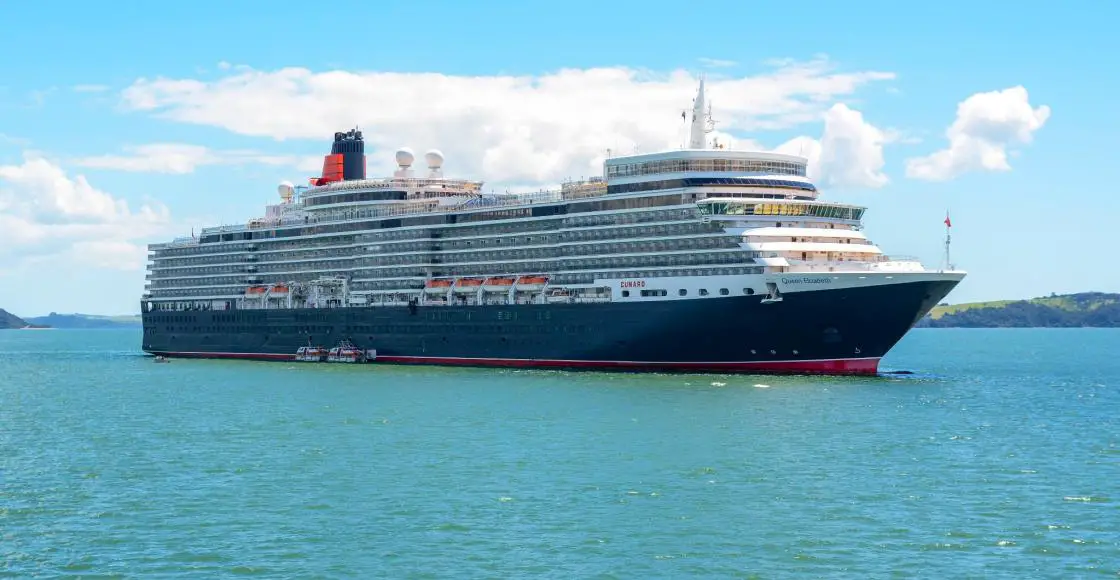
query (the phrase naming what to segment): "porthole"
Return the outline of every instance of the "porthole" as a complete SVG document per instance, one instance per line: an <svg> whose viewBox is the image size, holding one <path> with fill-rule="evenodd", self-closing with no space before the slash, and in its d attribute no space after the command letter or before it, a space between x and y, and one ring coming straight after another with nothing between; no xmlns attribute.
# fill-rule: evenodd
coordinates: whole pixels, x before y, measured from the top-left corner
<svg viewBox="0 0 1120 580"><path fill-rule="evenodd" d="M686 296L687 294L687 290L685 289L681 289L678 291L680 296Z"/></svg>
<svg viewBox="0 0 1120 580"><path fill-rule="evenodd" d="M747 295L753 295L754 293L754 289L752 288L743 288L743 293Z"/></svg>
<svg viewBox="0 0 1120 580"><path fill-rule="evenodd" d="M719 292L721 296L725 296L729 295L729 290L726 288L721 288L719 291Z"/></svg>

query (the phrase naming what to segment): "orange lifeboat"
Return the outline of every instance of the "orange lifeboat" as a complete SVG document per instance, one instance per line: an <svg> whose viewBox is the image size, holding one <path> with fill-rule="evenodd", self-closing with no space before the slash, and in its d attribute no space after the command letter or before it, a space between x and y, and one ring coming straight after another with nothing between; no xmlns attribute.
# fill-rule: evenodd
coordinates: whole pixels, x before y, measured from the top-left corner
<svg viewBox="0 0 1120 580"><path fill-rule="evenodd" d="M287 285L281 284L277 284L272 287L271 292L272 295L285 295L289 293L289 289Z"/></svg>
<svg viewBox="0 0 1120 580"><path fill-rule="evenodd" d="M500 291L504 292L509 290L514 283L515 279L512 277L492 277L486 279L483 283L483 289L487 291Z"/></svg>
<svg viewBox="0 0 1120 580"><path fill-rule="evenodd" d="M467 293L476 292L483 282L483 279L471 278L461 278L456 281L454 291L456 292Z"/></svg>
<svg viewBox="0 0 1120 580"><path fill-rule="evenodd" d="M518 289L524 291L534 291L542 289L548 281L548 276L522 276L517 281Z"/></svg>
<svg viewBox="0 0 1120 580"><path fill-rule="evenodd" d="M425 291L433 293L445 293L452 284L452 280L446 279L439 279L437 280L428 280L425 284Z"/></svg>
<svg viewBox="0 0 1120 580"><path fill-rule="evenodd" d="M250 286L245 291L246 295L253 295L251 296L262 295L267 292L268 288L264 286Z"/></svg>

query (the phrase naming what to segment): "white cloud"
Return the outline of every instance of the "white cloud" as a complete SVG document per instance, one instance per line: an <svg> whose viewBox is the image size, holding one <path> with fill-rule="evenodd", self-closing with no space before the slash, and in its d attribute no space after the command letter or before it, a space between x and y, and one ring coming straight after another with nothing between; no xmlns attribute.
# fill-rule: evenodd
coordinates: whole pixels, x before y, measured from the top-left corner
<svg viewBox="0 0 1120 580"><path fill-rule="evenodd" d="M130 271L142 268L147 262L147 249L145 245L121 240L108 239L106 240L84 240L75 242L69 252L68 256L81 263L99 268Z"/></svg>
<svg viewBox="0 0 1120 580"><path fill-rule="evenodd" d="M370 173L382 174L392 169L392 151L405 144L419 151L433 146L445 151L448 175L479 176L496 183L551 183L565 178L599 174L607 148L619 155L680 146L680 112L689 107L696 88L695 79L682 71L660 74L624 68L566 69L539 76L455 76L432 73L343 72L314 72L300 67L266 71L228 66L225 76L215 81L187 79L139 79L122 93L125 107L181 122L220 127L236 133L278 139L317 139L327 143L334 131L360 126L366 135ZM837 72L825 58L803 63L785 61L773 71L757 76L709 80L707 92L722 130L730 134L789 127L818 120L833 101L875 81L892 79L892 72Z"/></svg>
<svg viewBox="0 0 1120 580"><path fill-rule="evenodd" d="M789 140L775 148L774 151L778 153L801 156L808 160L807 169L807 176L816 181L820 181L823 186L820 163L822 144L820 139L804 136L800 136Z"/></svg>
<svg viewBox="0 0 1120 580"><path fill-rule="evenodd" d="M731 60L702 57L697 60L704 66L710 68L724 68L737 66L738 62Z"/></svg>
<svg viewBox="0 0 1120 580"><path fill-rule="evenodd" d="M896 138L894 134L882 130L865 121L862 114L838 102L823 115L824 131L820 140L804 136L795 138L779 146L775 151L788 154L800 155L809 159L808 170L809 176L827 186L879 188L887 184L890 179L881 171L884 165L883 146Z"/></svg>
<svg viewBox="0 0 1120 580"><path fill-rule="evenodd" d="M72 178L59 166L44 158L32 154L26 156L23 164L0 166L0 261L11 266L58 258L70 266L89 264L98 266L137 270L144 268L146 251L138 241L164 233L169 221L168 210L161 205L147 204L133 211L126 202L94 187L81 175Z"/></svg>
<svg viewBox="0 0 1120 580"><path fill-rule="evenodd" d="M821 142L820 157L820 172L826 184L841 186L882 187L890 181L882 171L884 164L883 145L888 142L888 136L881 130L866 122L860 112L849 108L843 104L836 104L825 114L825 127Z"/></svg>
<svg viewBox="0 0 1120 580"><path fill-rule="evenodd" d="M1010 171L1008 146L1031 143L1034 132L1041 128L1050 116L1050 107L1043 105L1032 109L1026 88L1017 86L1005 90L973 94L958 105L956 119L946 132L949 142L949 146L930 155L907 160L907 177L932 181L944 181L973 170Z"/></svg>
<svg viewBox="0 0 1120 580"><path fill-rule="evenodd" d="M200 166L221 165L261 164L273 166L288 166L299 171L312 172L321 169L322 158L310 156L268 155L253 151L230 150L222 151L196 145L172 143L158 143L125 148L126 154L120 155L105 155L79 158L72 161L77 165L90 168L120 170L120 171L183 174L192 173Z"/></svg>

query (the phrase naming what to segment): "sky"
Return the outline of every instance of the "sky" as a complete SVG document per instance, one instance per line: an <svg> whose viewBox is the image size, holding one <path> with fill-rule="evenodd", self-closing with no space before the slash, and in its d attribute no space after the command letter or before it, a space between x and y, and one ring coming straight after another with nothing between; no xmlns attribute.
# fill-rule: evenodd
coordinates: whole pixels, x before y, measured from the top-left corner
<svg viewBox="0 0 1120 580"><path fill-rule="evenodd" d="M370 174L388 174L396 148L443 150L445 175L485 180L489 191L533 190L600 173L603 157L679 147L685 134L679 113L690 106L700 74L705 76L719 140L730 146L805 155L824 199L867 206L866 232L886 253L917 256L933 267L942 263L946 212L952 216L952 262L970 273L948 300L953 303L1087 291L1120 292L1120 268L1109 258L1120 217L1115 136L1120 134L1120 116L1114 101L1120 85L1120 41L1112 29L1120 4L1071 1L1061 5L1021 2L706 2L692 5L649 2L333 2L329 6L284 1L157 3L0 3L2 21L26 23L0 34L0 307L23 316L62 313L128 314L138 312L145 279L146 246L213 225L243 223L277 201L276 184L315 176L335 132L357 126L365 133Z"/></svg>

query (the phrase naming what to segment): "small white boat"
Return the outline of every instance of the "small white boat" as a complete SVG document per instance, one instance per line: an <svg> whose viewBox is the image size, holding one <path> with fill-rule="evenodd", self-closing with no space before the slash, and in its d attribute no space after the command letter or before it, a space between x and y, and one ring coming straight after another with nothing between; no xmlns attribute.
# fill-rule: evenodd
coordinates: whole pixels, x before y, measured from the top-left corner
<svg viewBox="0 0 1120 580"><path fill-rule="evenodd" d="M327 357L327 362L354 363L366 362L366 352L352 344L350 341L345 340L340 342L338 346L329 350Z"/></svg>
<svg viewBox="0 0 1120 580"><path fill-rule="evenodd" d="M304 347L299 347L295 356L295 360L299 362L320 362L325 361L329 353L325 348L314 346L308 346Z"/></svg>

